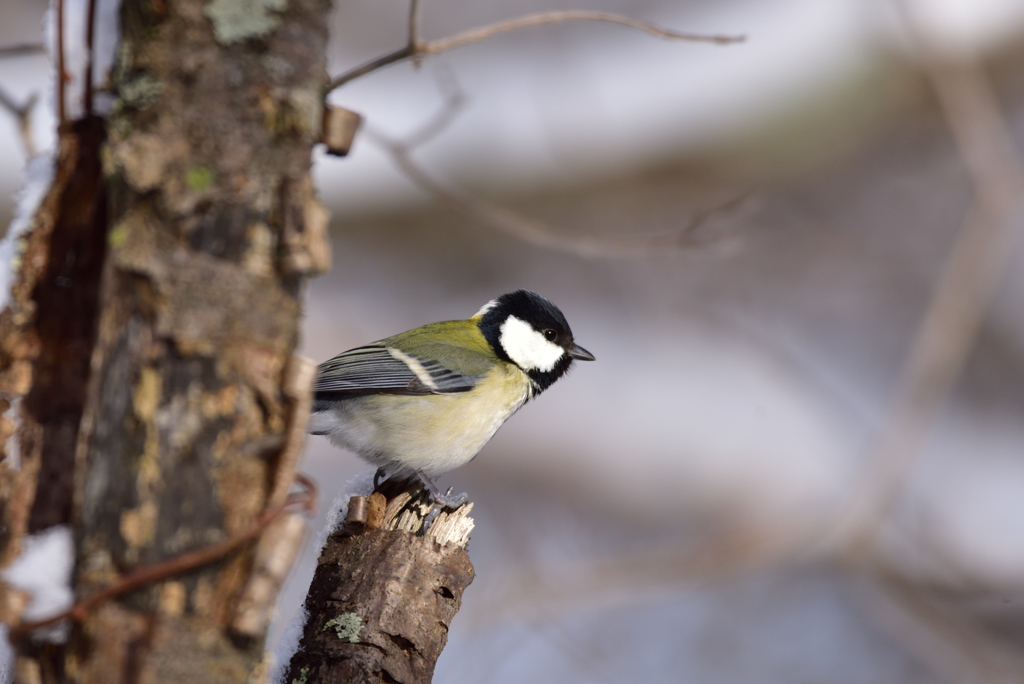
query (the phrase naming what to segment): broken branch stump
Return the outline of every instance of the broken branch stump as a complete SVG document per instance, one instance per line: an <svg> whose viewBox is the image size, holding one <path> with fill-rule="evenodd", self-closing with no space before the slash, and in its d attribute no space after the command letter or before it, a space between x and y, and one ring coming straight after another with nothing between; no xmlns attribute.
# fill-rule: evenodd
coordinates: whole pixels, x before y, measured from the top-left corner
<svg viewBox="0 0 1024 684"><path fill-rule="evenodd" d="M284 682L308 684L373 683L423 684L431 681L436 661L447 641L448 627L461 606L462 594L475 576L466 548L474 522L468 516L472 503L441 513L426 534L422 534L423 520L430 509L423 492L402 491L389 500L380 490L369 497L351 497L347 521L331 533L323 549L305 603L307 618L298 652L292 658Z"/></svg>

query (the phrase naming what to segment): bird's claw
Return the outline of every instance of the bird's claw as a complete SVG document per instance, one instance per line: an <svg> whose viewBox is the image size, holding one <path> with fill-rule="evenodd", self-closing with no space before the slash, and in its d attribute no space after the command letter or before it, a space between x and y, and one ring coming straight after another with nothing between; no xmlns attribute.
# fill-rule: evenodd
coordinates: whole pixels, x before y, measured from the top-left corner
<svg viewBox="0 0 1024 684"><path fill-rule="evenodd" d="M432 525L442 510L442 507L434 504L423 520L423 526L422 528L424 535L431 529Z"/></svg>
<svg viewBox="0 0 1024 684"><path fill-rule="evenodd" d="M456 495L452 495L453 488L450 487L442 496L440 493L430 495L433 502L431 509L424 518L423 528L424 532L429 531L433 523L444 508L456 509L463 505L468 499L468 493L461 493Z"/></svg>
<svg viewBox="0 0 1024 684"><path fill-rule="evenodd" d="M456 509L466 503L468 499L468 494L464 492L456 495L452 495L453 488L450 486L444 495L434 496L435 503L440 503L444 508Z"/></svg>
<svg viewBox="0 0 1024 684"><path fill-rule="evenodd" d="M461 493L457 495L452 494L453 488L449 487L447 491L443 494L426 474L421 471L417 471L417 474L425 486L433 503L430 511L424 519L424 531L428 531L432 524L443 508L456 509L466 503L468 499L468 493Z"/></svg>
<svg viewBox="0 0 1024 684"><path fill-rule="evenodd" d="M464 504L468 499L468 494L462 493L452 496L453 488L449 487L446 493L442 494L435 484L426 474L421 471L417 471L417 474L425 486L433 501L440 504L444 507L455 509Z"/></svg>

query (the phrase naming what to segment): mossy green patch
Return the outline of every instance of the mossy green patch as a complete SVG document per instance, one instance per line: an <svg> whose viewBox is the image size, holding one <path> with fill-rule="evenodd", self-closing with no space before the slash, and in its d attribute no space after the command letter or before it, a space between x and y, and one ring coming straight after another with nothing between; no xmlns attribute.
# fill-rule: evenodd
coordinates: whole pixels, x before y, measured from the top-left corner
<svg viewBox="0 0 1024 684"><path fill-rule="evenodd" d="M107 241L109 246L116 248L124 244L128 233L126 226L122 224L116 227L108 233Z"/></svg>
<svg viewBox="0 0 1024 684"><path fill-rule="evenodd" d="M199 193L204 191L210 187L214 180L214 172L206 166L196 166L189 169L186 173L186 182L189 188L194 192Z"/></svg>

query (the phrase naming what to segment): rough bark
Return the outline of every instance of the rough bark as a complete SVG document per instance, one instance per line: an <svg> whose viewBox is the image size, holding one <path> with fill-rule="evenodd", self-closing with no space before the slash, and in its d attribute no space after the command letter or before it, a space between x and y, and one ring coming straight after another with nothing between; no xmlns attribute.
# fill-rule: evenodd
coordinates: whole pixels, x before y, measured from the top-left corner
<svg viewBox="0 0 1024 684"><path fill-rule="evenodd" d="M447 641L448 627L461 605L463 592L475 576L466 548L473 523L467 516L471 503L454 512L441 514L426 534L422 531L424 508L403 491L389 500L379 492L371 495L365 522L351 517L362 497L354 497L350 505L350 519L330 536L321 554L304 606L308 616L298 652L292 658L284 681L297 684L384 683L417 684L430 683L437 659Z"/></svg>
<svg viewBox="0 0 1024 684"><path fill-rule="evenodd" d="M74 521L77 549L75 587L79 597L114 582L127 572L230 537L250 527L273 499L280 499L292 475L295 434L301 434L309 394L295 360L302 279L327 267L326 212L315 199L309 173L311 151L321 132L328 0L177 0L173 3L125 0L122 13L123 40L114 76L117 99L106 125L90 118L90 145L65 165L74 141L61 141L61 170L29 241L35 271L20 277L29 293L9 326L0 319L0 380L10 399L22 397L22 469L0 472L0 485L18 504L5 506L0 552L9 560L23 531ZM35 649L27 638L19 641L20 656L37 659L44 677L77 682L246 682L262 661L264 620L252 616L253 595L266 604L267 589L250 590L254 566L252 546L219 562L107 602L75 625L68 645ZM243 596L249 616L236 622Z"/></svg>

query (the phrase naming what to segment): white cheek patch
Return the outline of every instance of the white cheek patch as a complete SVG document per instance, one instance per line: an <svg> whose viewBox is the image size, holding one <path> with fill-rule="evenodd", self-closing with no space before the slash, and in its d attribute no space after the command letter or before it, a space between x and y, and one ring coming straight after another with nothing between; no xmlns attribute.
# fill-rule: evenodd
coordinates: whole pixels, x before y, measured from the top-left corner
<svg viewBox="0 0 1024 684"><path fill-rule="evenodd" d="M544 373L552 370L565 353L564 349L558 345L548 341L528 323L514 316L510 316L501 324L499 340L506 353L517 365L526 370L538 370Z"/></svg>

